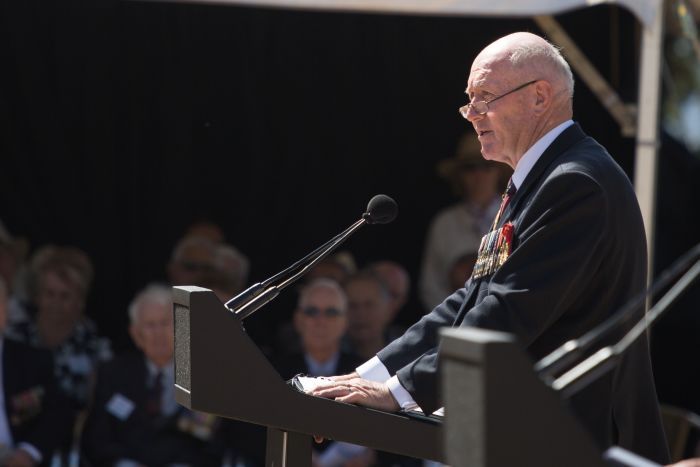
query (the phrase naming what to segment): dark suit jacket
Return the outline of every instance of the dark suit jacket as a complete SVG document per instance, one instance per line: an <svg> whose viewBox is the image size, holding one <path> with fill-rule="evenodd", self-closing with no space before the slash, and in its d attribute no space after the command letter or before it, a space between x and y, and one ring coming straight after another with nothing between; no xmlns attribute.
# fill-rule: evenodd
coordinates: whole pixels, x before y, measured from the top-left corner
<svg viewBox="0 0 700 467"><path fill-rule="evenodd" d="M43 456L42 465L48 465L59 440L57 434L72 430L72 414L61 402L56 387L54 374L53 359L51 352L31 347L25 344L4 338L2 363L5 409L9 426L15 445L24 442L31 444L39 450Z"/></svg>
<svg viewBox="0 0 700 467"><path fill-rule="evenodd" d="M173 463L183 463L191 465L220 465L223 448L217 432L209 439L202 439L193 435L187 424L192 420L193 412L180 406L172 416L155 418L148 414L146 407L148 396L147 380L148 372L144 355L136 353L122 356L104 364L99 368L94 397L84 429L82 439L83 456L91 465L100 466L112 465L116 461L123 458L135 460L150 467L164 466ZM129 400L133 405L133 409L121 411L114 409L114 400Z"/></svg>
<svg viewBox="0 0 700 467"><path fill-rule="evenodd" d="M513 250L507 260L493 275L471 280L377 355L427 414L439 407L437 329L442 326L472 326L514 333L532 358L538 359L571 338L578 337L609 317L645 286L647 265L646 241L640 212L634 190L625 174L602 147L575 124L568 128L546 149L506 208L500 224L511 220L514 226ZM601 447L617 444L660 462L666 461L667 451L659 415L646 338L642 337L616 368L579 393L570 401L573 410Z"/></svg>

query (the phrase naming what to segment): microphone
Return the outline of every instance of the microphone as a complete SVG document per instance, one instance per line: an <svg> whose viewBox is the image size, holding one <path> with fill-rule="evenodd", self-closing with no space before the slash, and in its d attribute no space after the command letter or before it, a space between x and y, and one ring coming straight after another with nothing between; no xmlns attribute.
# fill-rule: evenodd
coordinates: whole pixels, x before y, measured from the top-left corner
<svg viewBox="0 0 700 467"><path fill-rule="evenodd" d="M363 218L366 219L369 224L385 224L394 220L398 213L398 207L395 201L387 195L380 194L375 196L369 201L366 212L363 214Z"/></svg>
<svg viewBox="0 0 700 467"><path fill-rule="evenodd" d="M700 243L685 254L661 275L659 279L647 290L642 292L631 300L617 313L579 338L569 341L536 363L534 369L545 382L555 390L560 391L566 399L611 369L627 349L641 335L648 330L651 326L700 276ZM602 348L567 371L555 378L553 374L561 371L595 343L630 318L632 313L646 302L647 298L668 285L672 279L676 278L684 271L683 275L659 301L616 343Z"/></svg>
<svg viewBox="0 0 700 467"><path fill-rule="evenodd" d="M277 296L281 290L297 280L334 250L356 231L365 224L385 224L394 220L398 213L398 207L395 201L387 195L380 194L373 197L368 204L365 212L360 219L336 236L284 270L269 278L261 283L256 283L227 302L225 306L231 311L242 319L246 318Z"/></svg>

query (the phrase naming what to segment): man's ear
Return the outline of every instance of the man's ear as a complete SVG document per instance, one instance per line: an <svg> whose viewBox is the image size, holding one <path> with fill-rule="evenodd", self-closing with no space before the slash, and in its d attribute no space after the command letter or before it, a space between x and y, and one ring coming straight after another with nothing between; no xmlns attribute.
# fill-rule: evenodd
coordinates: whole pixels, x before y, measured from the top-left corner
<svg viewBox="0 0 700 467"><path fill-rule="evenodd" d="M553 89L552 85L549 81L543 80L538 80L534 85L536 95L535 98L535 111L538 115L542 113L551 107L552 103L553 95Z"/></svg>

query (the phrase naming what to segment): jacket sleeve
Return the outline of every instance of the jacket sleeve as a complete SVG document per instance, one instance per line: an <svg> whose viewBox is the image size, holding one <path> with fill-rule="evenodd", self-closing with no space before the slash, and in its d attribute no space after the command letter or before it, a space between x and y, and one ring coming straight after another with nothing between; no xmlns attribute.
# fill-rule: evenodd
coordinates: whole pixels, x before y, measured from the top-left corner
<svg viewBox="0 0 700 467"><path fill-rule="evenodd" d="M377 356L387 368L390 374L395 374L398 370L416 359L428 351L437 347L438 339L438 328L446 326L452 326L459 311L464 304L467 289L463 288L453 293L431 312L425 315L415 324L408 329L403 335L392 342L379 352Z"/></svg>

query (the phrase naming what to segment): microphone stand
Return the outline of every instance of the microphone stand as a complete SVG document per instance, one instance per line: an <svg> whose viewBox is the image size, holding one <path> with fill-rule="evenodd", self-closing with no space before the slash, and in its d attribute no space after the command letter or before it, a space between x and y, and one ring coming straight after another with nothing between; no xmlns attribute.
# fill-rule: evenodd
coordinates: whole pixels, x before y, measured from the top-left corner
<svg viewBox="0 0 700 467"><path fill-rule="evenodd" d="M356 231L364 225L370 222L370 215L366 212L363 217L339 234L289 267L261 283L257 283L247 289L227 302L225 306L243 320L273 299L285 288L297 280L315 265L326 257ZM274 284L280 280L280 284Z"/></svg>

